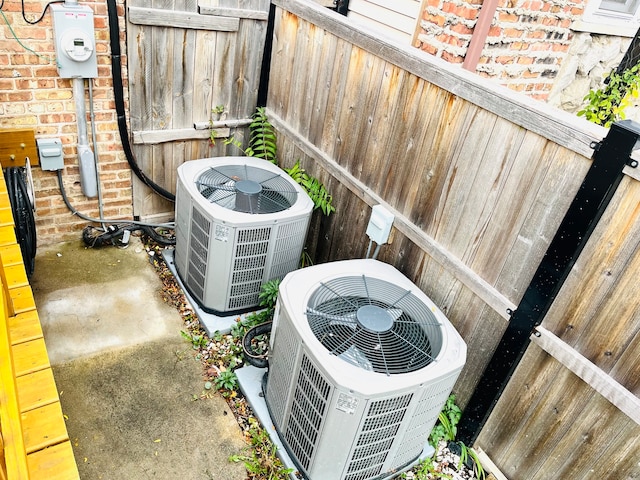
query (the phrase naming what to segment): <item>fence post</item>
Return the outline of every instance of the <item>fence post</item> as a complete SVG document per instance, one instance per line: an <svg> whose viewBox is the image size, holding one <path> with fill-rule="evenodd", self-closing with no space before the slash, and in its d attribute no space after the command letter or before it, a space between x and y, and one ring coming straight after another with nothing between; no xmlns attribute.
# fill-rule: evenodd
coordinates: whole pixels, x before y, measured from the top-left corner
<svg viewBox="0 0 640 480"><path fill-rule="evenodd" d="M540 325L559 291L611 200L622 178L625 165L636 167L638 163L630 159L631 152L640 135L640 124L629 119L613 124L604 140L593 146L595 151L592 157L592 164L546 252L519 305L511 315L511 319L464 412L458 428L458 438L468 445L473 444L490 415L530 342L530 336L535 326Z"/></svg>

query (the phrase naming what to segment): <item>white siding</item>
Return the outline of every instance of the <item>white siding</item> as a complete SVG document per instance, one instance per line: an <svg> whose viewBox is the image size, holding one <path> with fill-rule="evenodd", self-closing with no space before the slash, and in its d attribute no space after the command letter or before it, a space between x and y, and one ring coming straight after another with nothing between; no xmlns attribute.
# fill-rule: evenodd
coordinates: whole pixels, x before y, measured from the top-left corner
<svg viewBox="0 0 640 480"><path fill-rule="evenodd" d="M376 29L387 36L406 44L411 43L420 14L421 0L350 0L348 17L354 21L372 28Z"/></svg>

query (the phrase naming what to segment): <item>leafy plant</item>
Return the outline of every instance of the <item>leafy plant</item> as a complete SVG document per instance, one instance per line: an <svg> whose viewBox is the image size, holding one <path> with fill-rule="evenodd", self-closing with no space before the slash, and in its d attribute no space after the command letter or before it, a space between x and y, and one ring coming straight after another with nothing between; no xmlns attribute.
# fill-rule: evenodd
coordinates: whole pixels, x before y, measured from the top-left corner
<svg viewBox="0 0 640 480"><path fill-rule="evenodd" d="M253 116L251 124L249 126L250 137L249 142L249 146L244 147L242 142L233 136L225 140L225 145L232 145L239 149L247 156L265 159L277 165L277 152L276 135L274 127L268 120L264 107L257 107L256 111Z"/></svg>
<svg viewBox="0 0 640 480"><path fill-rule="evenodd" d="M219 120L226 112L226 107L223 105L216 105L211 111L212 116L209 122L211 127L209 140L210 139L211 146L215 146L217 136L218 132L213 127L213 121L214 121L213 117L216 117L216 120Z"/></svg>
<svg viewBox="0 0 640 480"><path fill-rule="evenodd" d="M197 349L206 347L208 343L208 340L205 334L190 333L182 330L181 329L180 333L182 337L191 342L194 349Z"/></svg>
<svg viewBox="0 0 640 480"><path fill-rule="evenodd" d="M413 470L415 480L420 480L441 479L452 480L452 477L444 473L437 470L434 464L434 458L427 458L420 462ZM407 478L405 473L401 478Z"/></svg>
<svg viewBox="0 0 640 480"><path fill-rule="evenodd" d="M227 370L220 372L218 376L214 379L214 383L218 390L223 390L232 391L238 389L238 380L236 374L231 370Z"/></svg>
<svg viewBox="0 0 640 480"><path fill-rule="evenodd" d="M302 252L301 254L300 263L300 268L303 268L314 265L313 260L305 247Z"/></svg>
<svg viewBox="0 0 640 480"><path fill-rule="evenodd" d="M264 107L258 107L253 117L253 122L249 125L250 135L249 145L253 151L252 156L270 161L272 163L277 164L277 154L276 135L275 130L267 118Z"/></svg>
<svg viewBox="0 0 640 480"><path fill-rule="evenodd" d="M278 295L278 291L280 283L280 279L274 279L267 282L261 286L261 290L259 294L259 304L265 308L272 313L274 311Z"/></svg>
<svg viewBox="0 0 640 480"><path fill-rule="evenodd" d="M438 420L429 437L429 441L430 445L436 448L440 440L451 441L455 440L457 433L457 425L461 417L462 413L461 409L455 404L455 394L451 394L448 398L442 410L439 415Z"/></svg>
<svg viewBox="0 0 640 480"><path fill-rule="evenodd" d="M483 479L487 476L476 453L471 449L464 444L464 442L459 441L455 443L457 443L460 448L460 462L458 468L464 464L468 464L470 461L473 465L472 466L475 476L480 479Z"/></svg>
<svg viewBox="0 0 640 480"><path fill-rule="evenodd" d="M305 189L314 203L314 209L320 209L327 217L336 209L332 204L332 197L329 193L326 188L318 179L307 174L300 164L300 159L290 168L285 170L293 179Z"/></svg>
<svg viewBox="0 0 640 480"><path fill-rule="evenodd" d="M477 455L472 449L468 447L461 441L454 441L457 434L457 426L462 415L462 410L455 404L455 394L451 394L445 403L441 412L439 413L438 420L429 437L429 444L437 449L439 441L446 441L451 451L455 450L459 451L460 460L458 465L458 469L464 464L472 468L476 477L480 479L485 479L486 475ZM418 469L422 468L425 476L428 473L438 478L450 478L440 472L430 471L428 463L423 462ZM420 477L417 471L413 470L419 478L433 478L428 476Z"/></svg>
<svg viewBox="0 0 640 480"><path fill-rule="evenodd" d="M587 120L605 127L610 127L613 122L626 118L624 111L631 103L631 98L637 98L640 85L640 63L620 73L618 73L614 70L609 73L606 84L603 88L592 90L583 98L588 102L586 106L576 114L579 116L584 116Z"/></svg>
<svg viewBox="0 0 640 480"><path fill-rule="evenodd" d="M271 441L266 431L260 427L258 421L254 418L249 418L249 427L247 433L251 447L245 455L233 455L229 457L229 460L236 463L243 462L249 474L250 479L258 479L277 480L287 478L294 470L285 468L279 459L276 454L277 448Z"/></svg>
<svg viewBox="0 0 640 480"><path fill-rule="evenodd" d="M234 340L240 340L251 327L261 324L272 319L273 311L263 310L256 313L252 313L243 318L237 320L231 327L231 334ZM241 347L237 347L241 350Z"/></svg>
<svg viewBox="0 0 640 480"><path fill-rule="evenodd" d="M226 109L224 105L216 105L212 110L212 114L216 115L218 117L224 114Z"/></svg>

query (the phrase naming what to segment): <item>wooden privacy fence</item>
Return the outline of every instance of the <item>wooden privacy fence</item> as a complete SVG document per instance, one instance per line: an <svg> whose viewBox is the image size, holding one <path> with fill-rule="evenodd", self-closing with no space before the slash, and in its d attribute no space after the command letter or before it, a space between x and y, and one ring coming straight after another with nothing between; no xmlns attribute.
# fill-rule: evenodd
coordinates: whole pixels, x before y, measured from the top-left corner
<svg viewBox="0 0 640 480"><path fill-rule="evenodd" d="M130 119L133 141L133 151L140 167L152 181L171 192L175 191L177 167L185 161L226 154L226 147L221 141L211 146L208 140L212 131L216 137L226 137L247 126L256 106L269 7L269 0L135 0L127 3L127 49L129 69ZM134 214L148 220L173 218L173 204L154 194L137 179L134 183ZM211 114L217 106L225 111L219 114Z"/></svg>
<svg viewBox="0 0 640 480"><path fill-rule="evenodd" d="M468 361L455 389L460 403L466 405L496 347L591 164L593 145L605 136L606 130L507 90L417 50L387 42L351 24L347 20L306 0L273 0L276 8L267 113L279 132L279 152L286 167L301 159L304 168L322 179L333 193L337 213L316 223L311 234L317 262L363 257L368 242L365 232L371 206L382 203L396 215L391 243L382 249L380 258L398 267L443 309L468 343ZM640 478L640 429L636 407L640 405L640 321L637 307L640 225L640 184L635 170L629 168L613 200L550 311L477 442L512 479Z"/></svg>

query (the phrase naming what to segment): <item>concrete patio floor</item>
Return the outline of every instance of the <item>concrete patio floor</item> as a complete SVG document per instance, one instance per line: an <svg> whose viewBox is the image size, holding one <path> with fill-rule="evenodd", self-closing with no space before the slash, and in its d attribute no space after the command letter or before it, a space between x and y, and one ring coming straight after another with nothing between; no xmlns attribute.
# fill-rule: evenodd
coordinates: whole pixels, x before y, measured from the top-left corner
<svg viewBox="0 0 640 480"><path fill-rule="evenodd" d="M228 462L229 455L240 453L245 446L239 427L225 401L218 395L203 399L204 387L201 363L194 358L192 346L179 335L184 323L177 311L163 302L160 294L162 286L149 260L149 256L138 240L134 239L127 249L109 246L96 249L85 248L81 241L54 245L39 249L31 282L46 342L81 479L144 480L148 479L231 480L246 478L245 466Z"/></svg>

